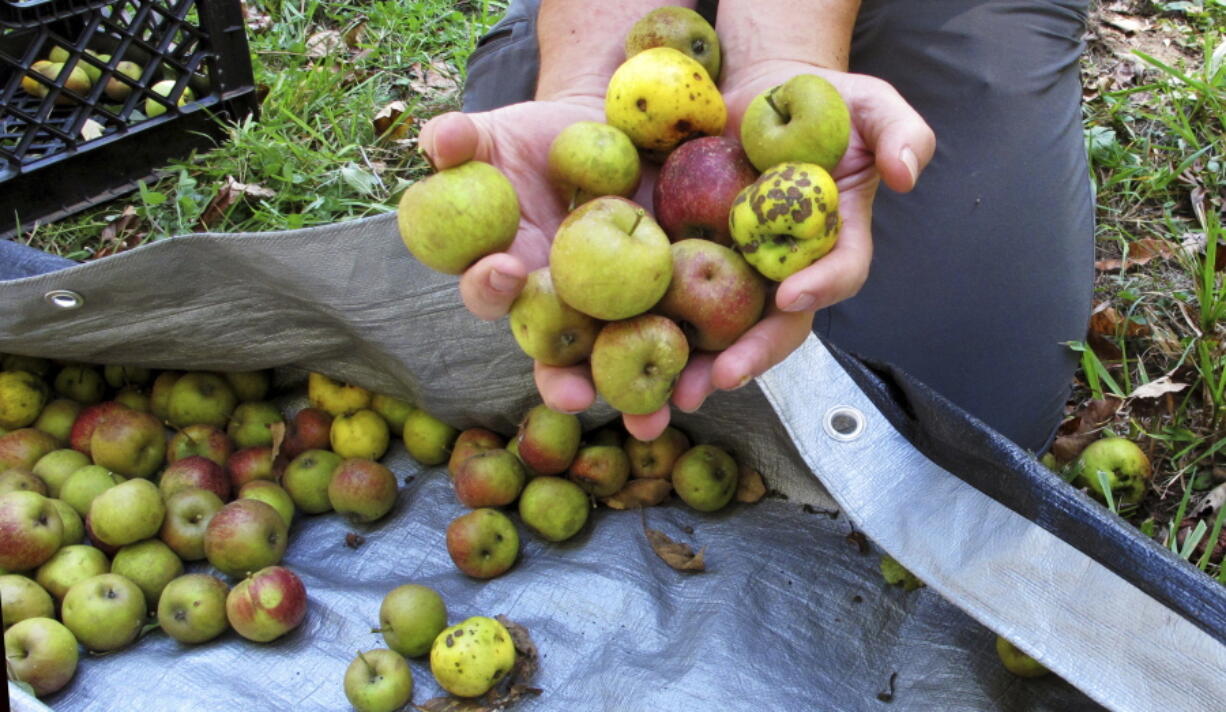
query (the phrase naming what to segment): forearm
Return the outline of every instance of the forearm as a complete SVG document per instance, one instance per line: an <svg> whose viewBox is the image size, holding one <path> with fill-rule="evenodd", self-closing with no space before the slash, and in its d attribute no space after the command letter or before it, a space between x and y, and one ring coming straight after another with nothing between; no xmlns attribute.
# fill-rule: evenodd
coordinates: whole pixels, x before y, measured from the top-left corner
<svg viewBox="0 0 1226 712"><path fill-rule="evenodd" d="M542 0L537 21L541 66L537 86L536 98L545 100L587 95L603 98L609 78L625 58L625 38L636 21L651 10L666 5L695 6L694 0L679 2L675 0L626 0L622 2L607 3L584 0Z"/></svg>
<svg viewBox="0 0 1226 712"><path fill-rule="evenodd" d="M721 0L716 26L724 56L725 83L735 84L738 70L749 70L754 64L774 60L791 60L807 62L826 68L845 71L848 66L851 37L861 0L733 0Z"/></svg>

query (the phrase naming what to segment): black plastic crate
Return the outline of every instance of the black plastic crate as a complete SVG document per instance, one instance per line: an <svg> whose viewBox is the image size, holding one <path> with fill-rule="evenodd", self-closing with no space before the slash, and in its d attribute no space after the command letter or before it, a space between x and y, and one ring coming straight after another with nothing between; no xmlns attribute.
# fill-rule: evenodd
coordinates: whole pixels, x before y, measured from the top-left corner
<svg viewBox="0 0 1226 712"><path fill-rule="evenodd" d="M240 0L0 0L0 238L49 222L132 191L169 160L212 145L225 134L222 120L235 121L256 113L258 107ZM53 49L64 62L57 72L43 68ZM98 76L87 86L77 85L80 71ZM164 80L173 84L165 96L154 90ZM139 74L124 74L128 61L140 66Z"/></svg>

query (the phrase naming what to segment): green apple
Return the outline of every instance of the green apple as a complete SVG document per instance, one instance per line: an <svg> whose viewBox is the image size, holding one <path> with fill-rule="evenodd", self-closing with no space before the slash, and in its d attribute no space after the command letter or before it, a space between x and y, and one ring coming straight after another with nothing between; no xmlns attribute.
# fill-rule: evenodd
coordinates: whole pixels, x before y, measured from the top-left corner
<svg viewBox="0 0 1226 712"><path fill-rule="evenodd" d="M347 458L334 471L327 490L329 500L334 510L356 522L367 523L378 520L388 513L395 504L398 490L395 475L386 467L371 459L361 458Z"/></svg>
<svg viewBox="0 0 1226 712"><path fill-rule="evenodd" d="M88 515L93 501L101 493L127 480L123 477L98 465L89 465L79 469L67 478L60 490L60 498L77 512L82 517Z"/></svg>
<svg viewBox="0 0 1226 712"><path fill-rule="evenodd" d="M884 581L888 585L901 587L906 593L917 589L925 585L921 580L899 562L887 554L883 554L879 563L879 568Z"/></svg>
<svg viewBox="0 0 1226 712"><path fill-rule="evenodd" d="M271 428L272 424L285 422L284 417L275 404L263 401L249 401L239 403L234 409L227 427L227 433L237 448L260 446L271 446L273 439Z"/></svg>
<svg viewBox="0 0 1226 712"><path fill-rule="evenodd" d="M175 382L184 374L180 371L166 370L158 373L150 389L150 412L161 421L165 422L169 420L169 400Z"/></svg>
<svg viewBox="0 0 1226 712"><path fill-rule="evenodd" d="M113 396L113 400L133 410L148 413L150 412L150 401L149 397L140 387L134 386L125 386L117 391Z"/></svg>
<svg viewBox="0 0 1226 712"><path fill-rule="evenodd" d="M716 31L704 17L692 9L678 6L665 6L648 12L632 26L625 43L625 53L628 58L644 50L656 47L670 47L686 54L701 64L712 80L719 81L722 59L721 47Z"/></svg>
<svg viewBox="0 0 1226 712"><path fill-rule="evenodd" d="M477 697L487 692L512 670L516 660L516 651L509 631L496 619L480 616L475 616L441 631L432 645L430 653L430 669L438 684L449 693L461 697Z"/></svg>
<svg viewBox="0 0 1226 712"><path fill-rule="evenodd" d="M132 61L124 60L117 63L113 73L107 80L104 90L104 95L109 99L116 102L121 102L128 98L132 90L133 86L115 77L122 75L134 82L138 82L143 72L142 66Z"/></svg>
<svg viewBox="0 0 1226 712"><path fill-rule="evenodd" d="M106 573L82 580L73 585L64 596L61 608L62 621L82 645L93 652L107 652L124 647L136 639L146 619L146 603L144 594L136 584L121 575Z"/></svg>
<svg viewBox="0 0 1226 712"><path fill-rule="evenodd" d="M150 89L152 93L169 99L174 91L176 82L172 79L166 79L155 83ZM147 117L152 118L162 115L166 112L166 105L151 97L145 99L145 113ZM175 104L181 107L195 99L192 88L185 85Z"/></svg>
<svg viewBox="0 0 1226 712"><path fill-rule="evenodd" d="M258 571L243 580L233 588L227 597L226 606L227 617L232 627L244 638L257 642L268 642L282 636L297 627L304 619L307 611L308 601L305 587L299 577L287 568L280 566L269 566Z"/></svg>
<svg viewBox="0 0 1226 712"><path fill-rule="evenodd" d="M67 627L50 617L34 617L18 622L4 633L5 658L10 677L31 686L35 694L40 697L49 695L62 689L75 676L79 656L77 640Z"/></svg>
<svg viewBox="0 0 1226 712"><path fill-rule="evenodd" d="M63 529L62 546L81 543L85 535L84 522L75 509L61 499L51 498L50 500L54 506L61 520Z"/></svg>
<svg viewBox="0 0 1226 712"><path fill-rule="evenodd" d="M596 390L612 406L625 414L650 414L665 406L689 357L688 345L684 333L672 320L656 314L645 314L630 319L607 324L598 335L591 358L591 371Z"/></svg>
<svg viewBox="0 0 1226 712"><path fill-rule="evenodd" d="M998 655L1003 665L1008 671L1017 676L1027 678L1039 677L1048 674L1049 670L1033 658L1024 653L1004 637L997 636L995 646Z"/></svg>
<svg viewBox="0 0 1226 712"><path fill-rule="evenodd" d="M655 305L666 292L672 273L672 260L668 237L644 209L627 199L615 196L605 196L586 203L569 214L559 226L550 251L550 271L557 294L566 304L597 319L608 320L625 319L645 312Z"/></svg>
<svg viewBox="0 0 1226 712"><path fill-rule="evenodd" d="M204 551L209 563L226 575L237 578L280 562L288 542L288 526L276 509L262 501L251 499L238 499L227 504L211 518L205 532Z"/></svg>
<svg viewBox="0 0 1226 712"><path fill-rule="evenodd" d="M810 163L782 163L767 171L737 196L729 216L729 228L737 250L764 276L775 281L780 281L808 266L834 248L839 233L838 190L831 176L820 166Z"/></svg>
<svg viewBox="0 0 1226 712"><path fill-rule="evenodd" d="M195 424L183 428L173 435L168 442L166 462L172 464L181 459L193 456L202 456L222 467L226 466L234 450L234 443L224 430L213 425Z"/></svg>
<svg viewBox="0 0 1226 712"><path fill-rule="evenodd" d="M90 453L94 463L129 478L147 478L153 476L164 463L167 444L165 427L151 414L123 407L101 421L94 430L90 439Z"/></svg>
<svg viewBox="0 0 1226 712"><path fill-rule="evenodd" d="M454 486L457 498L464 506L471 508L507 506L518 498L526 480L525 468L517 456L504 449L491 449L473 455L460 464L454 479Z"/></svg>
<svg viewBox="0 0 1226 712"><path fill-rule="evenodd" d="M547 175L569 211L597 197L609 195L629 197L635 193L641 177L640 158L636 147L625 133L608 124L590 121L578 121L564 128L551 143L547 160Z"/></svg>
<svg viewBox="0 0 1226 712"><path fill-rule="evenodd" d="M254 480L247 483L240 488L237 494L237 499L254 499L262 501L271 506L279 513L287 526L292 524L295 511L294 501L287 491L280 485L273 481L267 480Z"/></svg>
<svg viewBox="0 0 1226 712"><path fill-rule="evenodd" d="M447 612L443 599L434 589L418 584L404 584L387 593L381 603L379 614L379 631L389 648L406 657L419 657L429 652L432 643L447 624Z"/></svg>
<svg viewBox="0 0 1226 712"><path fill-rule="evenodd" d="M685 141L705 135L722 135L727 119L727 108L717 86L701 64L684 53L670 47L654 47L639 52L625 60L610 77L605 96L605 115L608 123L624 132L653 159L662 161L667 154Z"/></svg>
<svg viewBox="0 0 1226 712"><path fill-rule="evenodd" d="M362 409L357 411L335 417L331 425L330 440L332 451L344 458L361 458L377 460L385 454L389 445L390 437L387 421L372 409Z"/></svg>
<svg viewBox="0 0 1226 712"><path fill-rule="evenodd" d="M0 471L0 494L16 491L31 491L48 497L48 488L45 482L31 471L23 468L10 468Z"/></svg>
<svg viewBox="0 0 1226 712"><path fill-rule="evenodd" d="M185 428L190 425L201 424L211 425L217 428L225 428L237 404L237 398L233 390L225 379L219 375L211 372L193 371L185 374L176 380L172 386L167 405L168 421L177 428Z"/></svg>
<svg viewBox="0 0 1226 712"><path fill-rule="evenodd" d="M505 439L497 433L483 428L471 428L460 432L455 441L448 462L448 473L454 479L459 468L466 459L487 450L504 448L507 444Z"/></svg>
<svg viewBox="0 0 1226 712"><path fill-rule="evenodd" d="M156 611L160 597L165 587L173 580L182 575L184 570L183 563L175 552L161 540L154 538L123 546L115 555L111 565L111 571L126 577L135 583L141 590L150 611Z"/></svg>
<svg viewBox="0 0 1226 712"><path fill-rule="evenodd" d="M313 372L308 375L308 399L312 407L322 410L333 417L368 408L372 399L372 392L359 386L342 383L323 374Z"/></svg>
<svg viewBox="0 0 1226 712"><path fill-rule="evenodd" d="M569 478L594 497L600 498L608 497L620 490L629 478L630 470L630 461L624 449L613 446L586 446L579 450L567 473Z"/></svg>
<svg viewBox="0 0 1226 712"><path fill-rule="evenodd" d="M0 427L10 430L26 427L35 423L48 400L49 389L44 381L37 376L25 371L0 371Z"/></svg>
<svg viewBox="0 0 1226 712"><path fill-rule="evenodd" d="M513 522L502 512L491 508L480 508L467 513L453 520L446 529L446 548L453 561L462 572L475 578L484 579L494 578L509 570L518 556L520 544L517 530Z"/></svg>
<svg viewBox="0 0 1226 712"><path fill-rule="evenodd" d="M14 624L29 618L54 616L54 605L51 595L41 586L27 576L15 574L0 575L0 619L3 629L7 629Z"/></svg>
<svg viewBox="0 0 1226 712"><path fill-rule="evenodd" d="M678 458L672 470L672 483L679 497L690 507L703 512L711 512L723 508L735 494L738 482L738 467L732 456L717 446L706 444L695 446Z"/></svg>
<svg viewBox="0 0 1226 712"><path fill-rule="evenodd" d="M509 325L512 333L521 349L530 357L544 364L554 366L569 366L577 364L588 358L601 322L568 305L557 295L548 266L530 271L523 289L509 308Z"/></svg>
<svg viewBox="0 0 1226 712"><path fill-rule="evenodd" d="M151 481L137 478L128 480L102 492L91 502L88 516L93 534L100 542L113 547L120 547L156 536L162 526L165 514L165 506L159 490Z"/></svg>
<svg viewBox="0 0 1226 712"><path fill-rule="evenodd" d="M317 514L330 511L332 506L328 496L328 488L334 472L344 459L330 450L315 449L304 452L288 463L281 479L281 484L290 495L297 509L307 514Z"/></svg>
<svg viewBox="0 0 1226 712"><path fill-rule="evenodd" d="M54 365L52 361L44 358L12 354L2 354L0 358L0 370L7 371L25 371L41 377L47 377L51 372Z"/></svg>
<svg viewBox="0 0 1226 712"><path fill-rule="evenodd" d="M587 520L591 504L588 494L573 481L553 476L540 476L529 481L520 496L518 506L519 514L525 525L542 537L550 541L559 542L570 538L582 529Z"/></svg>
<svg viewBox="0 0 1226 712"><path fill-rule="evenodd" d="M1080 486L1088 487L1091 493L1100 500L1106 500L1099 473L1101 472L1116 501L1131 504L1139 503L1146 492L1152 472L1150 461L1144 452L1135 442L1123 437L1107 437L1094 442L1085 448L1073 464L1074 483Z"/></svg>
<svg viewBox="0 0 1226 712"><path fill-rule="evenodd" d="M411 456L419 463L430 466L441 464L449 460L451 448L458 436L459 431L422 409L417 409L407 417L402 435L404 445Z"/></svg>
<svg viewBox="0 0 1226 712"><path fill-rule="evenodd" d="M833 171L847 149L850 135L850 113L840 94L830 82L814 74L799 74L755 97L746 108L740 127L741 143L749 159L759 171L766 171L781 163L811 163L819 165L827 171Z"/></svg>
<svg viewBox="0 0 1226 712"><path fill-rule="evenodd" d="M63 527L55 506L49 499L35 492L16 491L0 495L0 569L11 572L19 572L34 569L49 559L62 545Z"/></svg>
<svg viewBox="0 0 1226 712"><path fill-rule="evenodd" d="M97 404L103 401L106 390L105 380L99 370L93 366L81 364L71 364L63 367L54 379L54 387L57 394L85 405Z"/></svg>
<svg viewBox="0 0 1226 712"><path fill-rule="evenodd" d="M398 205L398 227L404 244L418 261L437 271L449 274L460 274L481 257L508 249L517 234L520 217L519 203L514 186L496 166L479 161L471 160L463 164L443 170L413 184L402 195Z"/></svg>
<svg viewBox="0 0 1226 712"><path fill-rule="evenodd" d="M144 386L150 382L152 375L149 369L137 366L112 364L103 366L103 374L105 382L112 388L118 389L128 386Z"/></svg>
<svg viewBox="0 0 1226 712"><path fill-rule="evenodd" d="M32 469L33 473L38 476L46 483L49 496L58 497L62 486L72 474L78 470L91 464L90 458L85 454L70 448L64 448L50 452L43 456L37 461Z"/></svg>
<svg viewBox="0 0 1226 712"><path fill-rule="evenodd" d="M204 538L207 527L212 518L223 506L222 500L212 491L196 488L191 488L177 492L166 499L166 514L159 536L183 561L197 561L205 558Z"/></svg>
<svg viewBox="0 0 1226 712"><path fill-rule="evenodd" d="M197 644L213 639L229 628L226 612L226 600L230 589L225 583L216 577L206 574L194 573L180 576L167 583L161 594L157 608L157 619L162 630L180 643Z"/></svg>
<svg viewBox="0 0 1226 712"><path fill-rule="evenodd" d="M54 436L31 427L14 429L0 436L0 470L16 467L31 470L42 456L60 447L60 443Z"/></svg>
<svg viewBox="0 0 1226 712"><path fill-rule="evenodd" d="M670 478L673 466L678 458L690 449L690 440L683 432L669 425L660 436L650 441L644 441L631 437L626 440L624 448L629 459L631 474L633 478Z"/></svg>
<svg viewBox="0 0 1226 712"><path fill-rule="evenodd" d="M72 425L84 407L72 399L58 398L51 401L45 405L32 426L53 436L62 443L69 443Z"/></svg>
<svg viewBox="0 0 1226 712"><path fill-rule="evenodd" d="M272 385L273 375L270 369L249 371L228 371L221 374L231 387L240 403L262 401L266 399Z"/></svg>
<svg viewBox="0 0 1226 712"><path fill-rule="evenodd" d="M411 698L413 687L413 679L411 670L403 656L393 650L375 649L359 653L347 668L344 678L344 689L346 697L356 712L395 712L404 708Z"/></svg>
<svg viewBox="0 0 1226 712"><path fill-rule="evenodd" d="M408 416L416 408L410 403L385 394L375 393L371 399L370 408L379 414L387 423L389 432L398 435L403 431L404 424Z"/></svg>
<svg viewBox="0 0 1226 712"><path fill-rule="evenodd" d="M94 546L75 544L63 547L37 569L34 580L57 600L61 602L70 588L79 581L110 572L112 566L106 555Z"/></svg>

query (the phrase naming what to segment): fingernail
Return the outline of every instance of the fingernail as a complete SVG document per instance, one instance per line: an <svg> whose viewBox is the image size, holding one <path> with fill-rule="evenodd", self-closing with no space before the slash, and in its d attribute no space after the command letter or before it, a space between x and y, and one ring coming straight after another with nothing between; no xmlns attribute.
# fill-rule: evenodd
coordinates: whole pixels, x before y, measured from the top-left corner
<svg viewBox="0 0 1226 712"><path fill-rule="evenodd" d="M816 297L810 294L803 293L798 296L790 303L782 308L785 311L793 312L809 310L813 308L816 304Z"/></svg>
<svg viewBox="0 0 1226 712"><path fill-rule="evenodd" d="M747 374L737 383L736 390L744 386L754 379L753 375Z"/></svg>
<svg viewBox="0 0 1226 712"><path fill-rule="evenodd" d="M916 156L909 146L904 146L899 153L899 158L907 168L911 177L911 182L914 185L918 177L918 161Z"/></svg>
<svg viewBox="0 0 1226 712"><path fill-rule="evenodd" d="M583 413L585 409L579 409L577 410L563 410L559 412L563 412L562 413L574 416Z"/></svg>
<svg viewBox="0 0 1226 712"><path fill-rule="evenodd" d="M677 405L676 407L680 410L685 413L690 414L697 412L702 406L705 400L699 402L696 406L692 408L688 408Z"/></svg>
<svg viewBox="0 0 1226 712"><path fill-rule="evenodd" d="M496 270L491 273L489 280L490 285L495 291L504 293L514 291L518 286L519 280L515 277Z"/></svg>

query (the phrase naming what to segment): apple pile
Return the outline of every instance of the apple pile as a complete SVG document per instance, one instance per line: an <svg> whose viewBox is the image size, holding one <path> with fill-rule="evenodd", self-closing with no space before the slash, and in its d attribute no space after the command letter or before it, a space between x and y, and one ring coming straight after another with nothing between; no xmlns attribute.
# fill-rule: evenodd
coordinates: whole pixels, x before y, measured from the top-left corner
<svg viewBox="0 0 1226 712"><path fill-rule="evenodd" d="M61 46L53 46L45 59L37 60L30 66L29 73L21 79L20 86L26 94L41 99L50 94L50 86L34 77L40 76L49 82L55 82L63 74L72 52ZM108 77L102 91L103 97L120 104L129 98L134 86L138 85L145 70L139 63L127 60L116 62ZM103 67L86 60L80 60L74 64L63 81L63 87L80 95L86 95L102 78ZM149 88L153 94L169 98L174 91L177 80L168 78L158 81ZM163 114L167 111L165 105L149 96L144 103L145 117L152 118ZM109 65L113 55L100 53L87 48L84 52L101 64ZM190 86L186 86L176 100L178 107L196 99ZM56 105L72 105L76 100L61 92L56 98Z"/></svg>
<svg viewBox="0 0 1226 712"><path fill-rule="evenodd" d="M665 406L692 351L718 352L730 346L762 317L774 283L806 267L833 249L839 229L838 190L830 174L848 148L850 112L833 86L815 74L800 74L756 97L746 109L738 139L723 135L728 113L716 82L721 69L719 38L706 20L687 8L667 7L651 11L634 25L626 40L626 60L611 77L606 94L604 123L583 120L561 130L548 154L548 177L568 214L555 232L547 265L532 272L509 314L509 327L524 353L551 367L589 363L596 391L611 405L626 414L649 414ZM421 180L404 192L398 207L399 235L417 260L438 271L458 275L481 257L510 248L519 227L520 209L514 186L494 165L471 160ZM630 201L640 184L643 159L662 164L648 207Z"/></svg>

